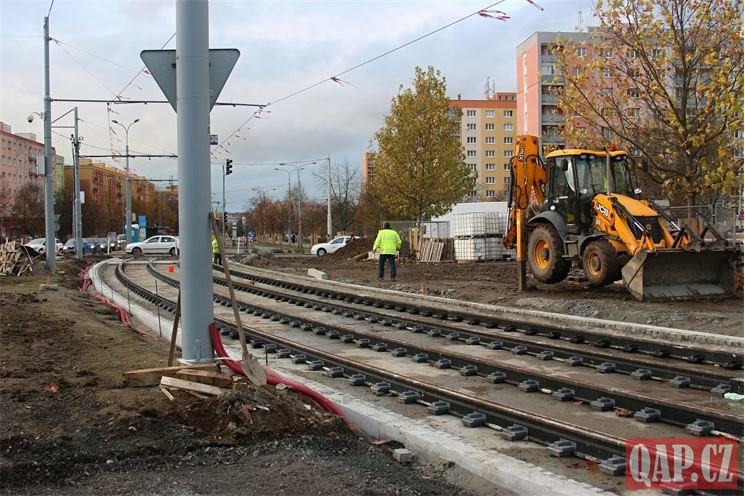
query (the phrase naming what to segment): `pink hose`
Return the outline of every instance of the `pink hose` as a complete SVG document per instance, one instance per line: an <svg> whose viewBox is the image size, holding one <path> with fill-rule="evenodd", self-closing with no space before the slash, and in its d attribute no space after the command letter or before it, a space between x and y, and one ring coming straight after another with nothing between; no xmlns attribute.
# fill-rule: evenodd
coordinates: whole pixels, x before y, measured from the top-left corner
<svg viewBox="0 0 745 496"><path fill-rule="evenodd" d="M262 365L267 375L267 382L273 385L280 384L284 384L315 401L321 408L342 417L350 428L352 427L348 420L337 405L323 395L304 385L291 380L279 374L267 366ZM211 339L215 353L221 357L227 357L228 355L225 349L220 335L214 323L209 326ZM222 359L223 362L230 370L239 375L246 376L244 371L237 362L231 359Z"/></svg>

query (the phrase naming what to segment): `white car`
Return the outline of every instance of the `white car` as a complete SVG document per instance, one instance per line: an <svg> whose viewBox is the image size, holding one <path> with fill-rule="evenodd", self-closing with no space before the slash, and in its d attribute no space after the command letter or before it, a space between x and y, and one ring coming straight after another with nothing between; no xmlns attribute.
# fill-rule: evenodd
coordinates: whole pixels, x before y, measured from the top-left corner
<svg viewBox="0 0 745 496"><path fill-rule="evenodd" d="M140 257L144 255L163 254L168 254L172 256L178 255L179 251L179 241L177 237L166 235L157 235L149 238L144 241L140 242L131 243L126 246L126 253L131 254L136 257Z"/></svg>
<svg viewBox="0 0 745 496"><path fill-rule="evenodd" d="M311 247L310 253L318 256L322 256L328 253L333 253L345 246L350 240L352 236L339 236L329 242L325 243L316 244Z"/></svg>
<svg viewBox="0 0 745 496"><path fill-rule="evenodd" d="M31 248L40 254L45 253L46 249L46 238L37 238L33 239L24 245L25 246ZM64 247L60 240L55 238L55 247L57 253L63 253Z"/></svg>

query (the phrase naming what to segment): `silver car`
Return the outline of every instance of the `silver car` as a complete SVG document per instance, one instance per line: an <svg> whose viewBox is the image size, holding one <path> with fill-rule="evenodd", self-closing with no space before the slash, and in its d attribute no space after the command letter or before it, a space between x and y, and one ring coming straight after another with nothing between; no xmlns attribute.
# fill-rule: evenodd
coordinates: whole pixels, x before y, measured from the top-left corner
<svg viewBox="0 0 745 496"><path fill-rule="evenodd" d="M172 256L177 256L179 252L179 245L178 238L170 235L155 235L141 242L130 243L126 248L126 253L131 254L135 257L139 257L146 255L168 254Z"/></svg>

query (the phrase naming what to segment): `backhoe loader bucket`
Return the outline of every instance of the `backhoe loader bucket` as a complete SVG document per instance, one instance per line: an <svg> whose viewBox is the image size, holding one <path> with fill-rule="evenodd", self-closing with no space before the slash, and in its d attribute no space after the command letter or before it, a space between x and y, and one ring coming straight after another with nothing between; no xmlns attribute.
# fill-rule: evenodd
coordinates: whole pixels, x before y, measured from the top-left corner
<svg viewBox="0 0 745 496"><path fill-rule="evenodd" d="M730 249L703 249L699 251L678 249L661 249L654 251L641 251L630 260L622 269L622 278L630 294L639 301L668 300L690 300L732 295L734 284L734 251Z"/></svg>

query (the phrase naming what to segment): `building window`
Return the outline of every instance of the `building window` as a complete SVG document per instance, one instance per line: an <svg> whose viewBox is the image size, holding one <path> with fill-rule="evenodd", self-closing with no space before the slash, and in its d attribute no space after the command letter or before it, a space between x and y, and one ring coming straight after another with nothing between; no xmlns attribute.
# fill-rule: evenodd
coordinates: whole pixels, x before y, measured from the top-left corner
<svg viewBox="0 0 745 496"><path fill-rule="evenodd" d="M476 171L477 169L477 165L474 163L468 163L468 166L471 171Z"/></svg>
<svg viewBox="0 0 745 496"><path fill-rule="evenodd" d="M575 67L573 71L574 78L575 77L579 77L582 75L582 71L581 68L577 67Z"/></svg>
<svg viewBox="0 0 745 496"><path fill-rule="evenodd" d="M505 123L504 126L504 131L513 131L513 125L510 123Z"/></svg>
<svg viewBox="0 0 745 496"><path fill-rule="evenodd" d="M489 197L494 197L495 195L495 194L494 190L487 190L486 192L486 196Z"/></svg>
<svg viewBox="0 0 745 496"><path fill-rule="evenodd" d="M476 157L476 151L474 150L467 150L466 154L468 158L469 157Z"/></svg>
<svg viewBox="0 0 745 496"><path fill-rule="evenodd" d="M468 136L466 139L466 143L469 144L475 144L476 142L476 137L474 136Z"/></svg>
<svg viewBox="0 0 745 496"><path fill-rule="evenodd" d="M585 57L586 55L586 48L582 47L579 47L575 49L575 55L578 57Z"/></svg>
<svg viewBox="0 0 745 496"><path fill-rule="evenodd" d="M600 51L602 57L605 58L612 58L613 56L613 50L610 48L602 48Z"/></svg>
<svg viewBox="0 0 745 496"><path fill-rule="evenodd" d="M505 137L504 140L504 144L513 144L513 137Z"/></svg>
<svg viewBox="0 0 745 496"><path fill-rule="evenodd" d="M512 166L511 165L510 163L505 163L504 166L504 171L511 171Z"/></svg>
<svg viewBox="0 0 745 496"><path fill-rule="evenodd" d="M490 118L496 117L495 116L495 111L493 110L486 110L485 113L485 117Z"/></svg>
<svg viewBox="0 0 745 496"><path fill-rule="evenodd" d="M476 115L476 110L472 110L470 109L466 111L466 116L469 117L475 117Z"/></svg>
<svg viewBox="0 0 745 496"><path fill-rule="evenodd" d="M494 131L495 129L495 124L493 123L486 123L485 126L485 130L488 131Z"/></svg>
<svg viewBox="0 0 745 496"><path fill-rule="evenodd" d="M508 118L514 117L513 116L513 111L511 110L507 110L503 111L503 117Z"/></svg>
<svg viewBox="0 0 745 496"><path fill-rule="evenodd" d="M610 68L604 68L602 71L603 78L608 79L610 79L612 76L612 72Z"/></svg>
<svg viewBox="0 0 745 496"><path fill-rule="evenodd" d="M608 107L605 107L601 109L601 116L605 118L610 117L612 114L612 109Z"/></svg>
<svg viewBox="0 0 745 496"><path fill-rule="evenodd" d="M627 91L627 96L634 98L638 98L640 97L640 93L638 89L634 88L629 88Z"/></svg>
<svg viewBox="0 0 745 496"><path fill-rule="evenodd" d="M633 118L639 118L640 116L640 108L627 108L626 111L627 116Z"/></svg>
<svg viewBox="0 0 745 496"><path fill-rule="evenodd" d="M495 157L495 151L493 150L488 150L485 152L485 156L490 158Z"/></svg>
<svg viewBox="0 0 745 496"><path fill-rule="evenodd" d="M507 158L511 158L514 156L514 152L511 150L505 150L504 153L504 157Z"/></svg>
<svg viewBox="0 0 745 496"><path fill-rule="evenodd" d="M493 137L485 137L485 144L495 144L495 138Z"/></svg>
<svg viewBox="0 0 745 496"><path fill-rule="evenodd" d="M510 177L505 177L504 179L504 183L505 185L509 185L510 183Z"/></svg>
<svg viewBox="0 0 745 496"><path fill-rule="evenodd" d="M609 97L612 95L612 91L611 88L610 88L604 87L606 88L601 88L600 93L601 96L604 97Z"/></svg>
<svg viewBox="0 0 745 496"><path fill-rule="evenodd" d="M485 183L488 184L495 184L495 178L492 176L488 176L490 177L486 177Z"/></svg>
<svg viewBox="0 0 745 496"><path fill-rule="evenodd" d="M485 166L485 170L488 171L495 171L495 163L486 163Z"/></svg>
<svg viewBox="0 0 745 496"><path fill-rule="evenodd" d="M630 49L628 50L627 51L627 55L629 59L635 59L640 58L640 53L638 50L634 49Z"/></svg>
<svg viewBox="0 0 745 496"><path fill-rule="evenodd" d="M612 137L612 133L611 129L606 127L602 127L601 129L602 135L604 138L610 138Z"/></svg>
<svg viewBox="0 0 745 496"><path fill-rule="evenodd" d="M469 131L475 131L476 129L476 124L474 123L467 123L466 128Z"/></svg>

